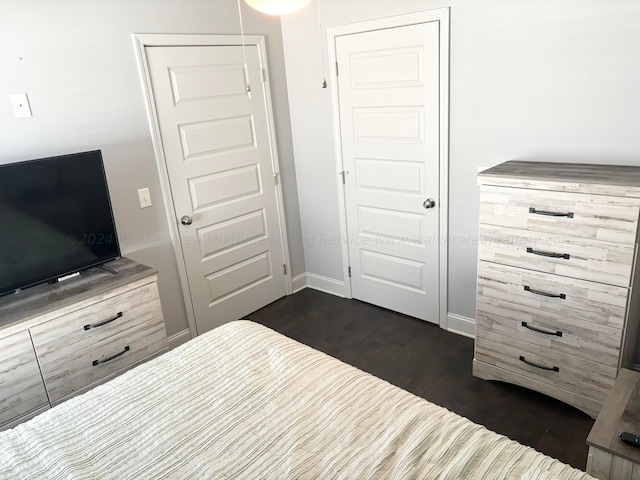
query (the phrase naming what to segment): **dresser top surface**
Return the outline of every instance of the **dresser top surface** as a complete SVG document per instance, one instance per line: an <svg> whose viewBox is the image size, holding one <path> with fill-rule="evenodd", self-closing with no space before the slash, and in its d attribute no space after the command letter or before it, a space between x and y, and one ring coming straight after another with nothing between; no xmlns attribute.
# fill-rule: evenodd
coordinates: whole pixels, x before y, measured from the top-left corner
<svg viewBox="0 0 640 480"><path fill-rule="evenodd" d="M626 431L637 435L640 434L640 372L622 368L619 373L615 383L594 425L587 438L587 444L635 463L640 463L640 449L625 444L617 437L617 433Z"/></svg>
<svg viewBox="0 0 640 480"><path fill-rule="evenodd" d="M511 160L495 166L483 171L478 174L481 183L491 184L495 183L508 185L512 182L516 182L516 186L531 186L531 188L553 189L559 185L577 185L586 193L608 194L602 190L611 187L611 194L636 197L640 197L640 167L634 166L591 164L520 161Z"/></svg>
<svg viewBox="0 0 640 480"><path fill-rule="evenodd" d="M8 334L15 329L17 324L51 311L62 308L104 293L156 274L155 270L147 266L126 258L122 258L105 264L118 273L114 274L95 268L84 271L78 276L53 284L44 283L28 288L17 293L0 297L0 335Z"/></svg>

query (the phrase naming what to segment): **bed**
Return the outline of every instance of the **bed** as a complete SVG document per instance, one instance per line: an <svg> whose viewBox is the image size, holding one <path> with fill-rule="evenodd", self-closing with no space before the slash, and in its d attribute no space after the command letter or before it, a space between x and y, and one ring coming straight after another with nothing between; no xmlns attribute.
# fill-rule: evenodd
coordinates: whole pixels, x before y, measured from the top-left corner
<svg viewBox="0 0 640 480"><path fill-rule="evenodd" d="M0 433L0 478L35 479L241 479L371 479L457 479L586 480L590 476L342 362L250 321L228 323L49 411L13 429Z"/></svg>

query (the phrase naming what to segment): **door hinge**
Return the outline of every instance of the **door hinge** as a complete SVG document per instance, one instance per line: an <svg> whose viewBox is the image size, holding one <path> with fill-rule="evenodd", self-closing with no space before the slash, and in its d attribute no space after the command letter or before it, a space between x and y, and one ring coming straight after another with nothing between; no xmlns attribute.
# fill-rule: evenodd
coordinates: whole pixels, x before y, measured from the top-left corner
<svg viewBox="0 0 640 480"><path fill-rule="evenodd" d="M262 82L265 83L266 83L266 72L265 68L261 68L261 74Z"/></svg>
<svg viewBox="0 0 640 480"><path fill-rule="evenodd" d="M350 172L346 171L342 170L344 171L339 172L339 176L340 174L342 177L342 181L343 185L346 184L345 176Z"/></svg>
<svg viewBox="0 0 640 480"><path fill-rule="evenodd" d="M339 72L338 63L336 60L335 64L336 70L336 76L339 76Z"/></svg>
<svg viewBox="0 0 640 480"><path fill-rule="evenodd" d="M287 268L286 264L283 264L283 269L284 275L287 275Z"/></svg>
<svg viewBox="0 0 640 480"><path fill-rule="evenodd" d="M279 172L274 172L273 175L274 185L278 185L279 183Z"/></svg>
<svg viewBox="0 0 640 480"><path fill-rule="evenodd" d="M348 266L348 276L350 279L352 275L351 274L351 268L352 267Z"/></svg>

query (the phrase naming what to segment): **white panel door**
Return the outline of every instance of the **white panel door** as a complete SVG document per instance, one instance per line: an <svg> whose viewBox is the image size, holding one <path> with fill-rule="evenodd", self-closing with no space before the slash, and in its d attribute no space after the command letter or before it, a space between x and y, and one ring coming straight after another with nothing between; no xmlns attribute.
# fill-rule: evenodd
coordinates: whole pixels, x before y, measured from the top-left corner
<svg viewBox="0 0 640 480"><path fill-rule="evenodd" d="M438 21L336 37L336 52L339 69L338 84L348 241L352 294L354 298L435 323L439 321L438 301L439 297L439 133L439 38Z"/></svg>
<svg viewBox="0 0 640 480"><path fill-rule="evenodd" d="M146 51L153 92L164 152L198 333L203 333L226 322L241 318L286 294L283 253L281 239L264 89L258 46L247 46L248 78L244 68L242 48L234 46L189 46L185 47L147 47ZM247 81L251 86L251 91L246 91Z"/></svg>

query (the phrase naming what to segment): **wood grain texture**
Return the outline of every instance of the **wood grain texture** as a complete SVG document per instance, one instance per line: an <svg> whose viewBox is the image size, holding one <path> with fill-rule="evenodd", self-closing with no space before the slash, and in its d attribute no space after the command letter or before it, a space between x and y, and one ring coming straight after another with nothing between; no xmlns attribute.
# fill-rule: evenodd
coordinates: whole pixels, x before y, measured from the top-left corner
<svg viewBox="0 0 640 480"><path fill-rule="evenodd" d="M595 419L602 406L603 402L597 401L590 397L584 396L577 393L575 391L563 389L553 384L540 381L534 378L474 359L472 371L474 376L486 380L495 380L507 382L516 385L531 389L562 401L577 408Z"/></svg>
<svg viewBox="0 0 640 480"><path fill-rule="evenodd" d="M610 454L601 450L590 447L589 452L591 459L586 472L597 478L603 480L618 480L616 479L612 479L611 475L611 471L613 456Z"/></svg>
<svg viewBox="0 0 640 480"><path fill-rule="evenodd" d="M7 426L29 419L31 415L65 399L158 354L167 349L167 339L157 286L157 273L152 269L127 259L121 259L108 264L120 273L116 275L94 269L61 284L43 285L0 299L0 424ZM122 355L94 366L93 360L104 361L122 351L127 351ZM99 324L110 319L116 320L85 330L84 326Z"/></svg>
<svg viewBox="0 0 640 480"><path fill-rule="evenodd" d="M583 321L578 318L567 317L556 314L552 314L506 301L489 298L479 295L477 299L477 328L485 330L567 354L606 365L617 369L619 359L622 330ZM538 329L550 334L540 332L532 329Z"/></svg>
<svg viewBox="0 0 640 480"><path fill-rule="evenodd" d="M77 277L53 285L43 284L21 291L17 294L6 296L0 298L0 338L30 328L43 322L85 307L140 286L157 281L157 272L151 268L126 258L122 258L105 264L117 271L117 275L93 268L83 272Z"/></svg>
<svg viewBox="0 0 640 480"><path fill-rule="evenodd" d="M634 464L627 460L614 456L612 460L611 471L610 477L617 480L633 480L633 474Z"/></svg>
<svg viewBox="0 0 640 480"><path fill-rule="evenodd" d="M485 184L509 186L520 188L530 188L546 190L561 191L640 198L640 167L590 164L523 161L508 161L479 173L478 177L481 183Z"/></svg>
<svg viewBox="0 0 640 480"><path fill-rule="evenodd" d="M640 465L597 448L589 446L589 456L590 460L587 464L586 472L594 477L603 480L640 480Z"/></svg>
<svg viewBox="0 0 640 480"><path fill-rule="evenodd" d="M573 237L491 225L479 224L479 260L482 260L586 280L626 287L630 286L631 273L635 250L634 246L609 242ZM570 258L553 258L528 252L528 248L538 252L561 254L568 254Z"/></svg>
<svg viewBox="0 0 640 480"><path fill-rule="evenodd" d="M118 370L101 377L90 383L85 385L65 396L57 399L51 402L51 406L54 407L74 397L84 393L117 377L124 373L165 353L169 350L166 339L162 339L146 348L148 355L123 366Z"/></svg>
<svg viewBox="0 0 640 480"><path fill-rule="evenodd" d="M617 367L610 367L591 361L569 355L550 349L478 328L476 332L476 340L475 357L478 361L514 372L537 380L541 382L545 382L566 390L570 390L582 396L590 397L599 402L604 402L610 389L614 384L617 371ZM553 368L557 367L558 371L546 370L539 367ZM538 367L525 363L525 360L540 366Z"/></svg>
<svg viewBox="0 0 640 480"><path fill-rule="evenodd" d="M625 322L629 289L597 282L592 282L484 261L478 263L478 295L488 298L507 301L513 304L538 310L543 312L571 317L605 326L622 329ZM533 291L559 295L565 295L565 299L549 297L531 292Z"/></svg>
<svg viewBox="0 0 640 480"><path fill-rule="evenodd" d="M541 370L527 373L522 365L506 364L496 349L510 350L505 340L488 342L483 332L492 332L532 345L615 369L632 364L635 355L640 318L640 280L637 270L638 221L640 213L640 168L622 166L509 161L479 173L480 207L477 319L480 334L476 338L476 353L488 350L509 369L532 377L546 375L548 382L558 381L560 386L602 402L611 383L601 379L598 372L582 386L574 386ZM550 332L562 332L562 338L529 331L528 326ZM588 377L594 366L585 362L581 376ZM593 382L591 393L583 387ZM552 254L567 254L563 259ZM536 349L528 354L535 358Z"/></svg>
<svg viewBox="0 0 640 480"><path fill-rule="evenodd" d="M54 402L129 365L152 355L160 349L166 348L167 344L166 334L163 317L159 316L153 319L107 337L94 344L87 346L81 350L75 351L58 360L41 366L43 378L50 400ZM126 352L110 361L105 360L122 352ZM106 362L96 365L92 364L96 360ZM127 346L129 351L124 351Z"/></svg>
<svg viewBox="0 0 640 480"><path fill-rule="evenodd" d="M623 346L620 361L619 368L631 368L635 362L637 344L640 333L640 265L638 262L638 243L636 243L636 254L634 263L636 267L632 276L632 284L628 303L627 316L623 333ZM640 228L637 235L640 237Z"/></svg>
<svg viewBox="0 0 640 480"><path fill-rule="evenodd" d="M40 364L45 365L82 350L116 335L135 326L148 322L162 314L156 282L132 290L63 316L54 319L32 328L31 333ZM84 325L94 325L114 318L117 320L101 326L85 330ZM120 312L122 317L116 318Z"/></svg>
<svg viewBox="0 0 640 480"><path fill-rule="evenodd" d="M3 339L0 351L0 425L10 422L12 419L24 416L47 405L48 400L28 330Z"/></svg>
<svg viewBox="0 0 640 480"><path fill-rule="evenodd" d="M483 185L480 190L480 223L523 229L563 236L569 236L631 244L635 243L640 207L640 199L609 196L490 186ZM547 215L541 213L571 214L571 217ZM534 208L536 214L529 210Z"/></svg>
<svg viewBox="0 0 640 480"><path fill-rule="evenodd" d="M588 445L607 452L635 463L640 463L640 450L625 444L619 440L616 433L626 431L636 433L640 427L640 373L622 368L620 372L614 386L587 439Z"/></svg>

